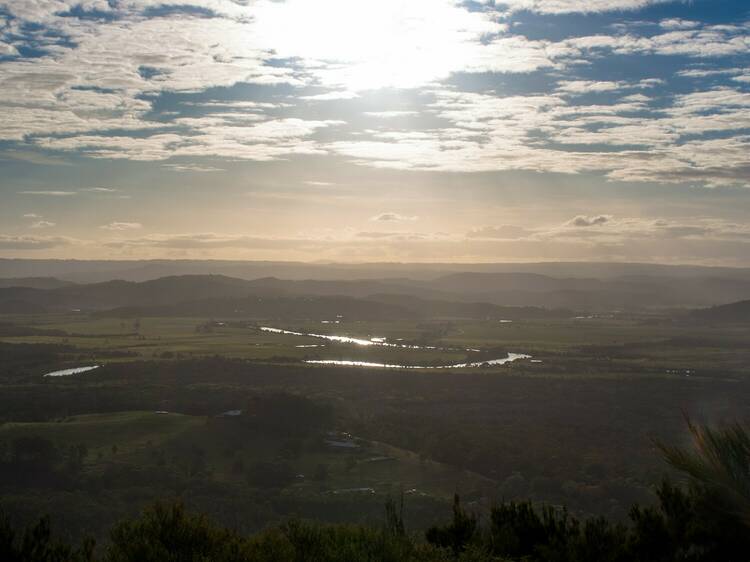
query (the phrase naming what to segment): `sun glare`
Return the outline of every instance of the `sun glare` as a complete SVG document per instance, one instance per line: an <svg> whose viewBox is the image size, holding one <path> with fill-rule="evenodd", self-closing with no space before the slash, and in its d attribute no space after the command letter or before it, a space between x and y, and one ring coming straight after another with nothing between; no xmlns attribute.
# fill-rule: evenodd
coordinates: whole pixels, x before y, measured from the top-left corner
<svg viewBox="0 0 750 562"><path fill-rule="evenodd" d="M452 71L462 67L471 56L479 37L502 31L502 26L484 14L457 7L454 2L439 0L381 0L377 2L354 0L327 0L312 2L308 0L292 0L284 3L265 2L256 10L261 44L272 46L278 57L300 58L306 67L319 78L322 85L356 91L389 87L405 88L418 86L446 76Z"/></svg>

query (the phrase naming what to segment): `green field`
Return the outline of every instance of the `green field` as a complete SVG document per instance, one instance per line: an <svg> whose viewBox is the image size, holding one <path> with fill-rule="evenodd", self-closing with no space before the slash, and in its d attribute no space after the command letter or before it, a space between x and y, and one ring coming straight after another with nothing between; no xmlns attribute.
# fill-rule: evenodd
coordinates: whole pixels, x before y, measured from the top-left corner
<svg viewBox="0 0 750 562"><path fill-rule="evenodd" d="M59 331L60 335L14 335L6 330L0 342L64 344L76 348L63 366L75 366L83 360L99 364L144 360L166 360L216 356L290 364L311 360L347 360L406 365L446 365L500 358L508 352L530 354L534 359L503 366L482 368L497 372L522 372L532 376L621 375L644 376L742 376L750 363L749 328L742 326L711 326L674 322L667 317L652 313L642 316L627 315L546 320L521 320L506 322L442 318L425 324L412 321L374 322L340 320L336 325L313 320L281 323L277 321L253 318L231 320L173 317L150 317L137 320L99 317L85 314L54 315L10 318L17 325L35 329ZM389 343L416 345L422 349L360 345L335 342L317 338L262 332L258 326L270 326L302 333L337 335L367 339L386 338Z"/></svg>

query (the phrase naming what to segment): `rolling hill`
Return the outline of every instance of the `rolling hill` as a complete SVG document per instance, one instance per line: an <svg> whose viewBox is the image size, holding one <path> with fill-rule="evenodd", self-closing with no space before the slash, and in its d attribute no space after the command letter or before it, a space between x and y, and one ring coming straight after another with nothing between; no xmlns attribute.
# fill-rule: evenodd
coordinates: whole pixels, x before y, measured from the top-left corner
<svg viewBox="0 0 750 562"><path fill-rule="evenodd" d="M742 301L714 307L692 311L690 315L693 319L704 322L717 323L750 323L750 299Z"/></svg>

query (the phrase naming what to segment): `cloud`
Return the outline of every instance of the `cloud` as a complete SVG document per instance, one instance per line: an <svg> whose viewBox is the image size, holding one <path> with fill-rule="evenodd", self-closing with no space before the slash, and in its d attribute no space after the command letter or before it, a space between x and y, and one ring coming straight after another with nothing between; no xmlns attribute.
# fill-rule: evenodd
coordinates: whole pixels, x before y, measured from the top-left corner
<svg viewBox="0 0 750 562"><path fill-rule="evenodd" d="M56 223L44 220L40 220L35 222L30 225L30 228L37 229L39 229L48 228L56 226Z"/></svg>
<svg viewBox="0 0 750 562"><path fill-rule="evenodd" d="M178 119L176 123L196 129L193 134L162 133L137 137L121 135L116 136L90 135L40 138L35 141L42 148L64 151L78 151L92 158L125 159L141 161L158 161L175 157L200 158L211 156L242 160L270 161L290 154L324 154L321 148L308 138L321 129L344 124L341 120L307 120L296 118L286 118L265 121L250 125L235 125L230 118L220 117Z"/></svg>
<svg viewBox="0 0 750 562"><path fill-rule="evenodd" d="M39 56L8 60L0 66L0 103L4 116L0 138L7 140L22 140L39 136L62 134L86 134L111 130L132 131L164 127L162 123L151 121L148 116L155 95L164 92L194 92L215 86L231 86L239 82L261 84L300 84L293 69L264 63L272 55L269 48L254 44L254 25L246 8L228 9L232 2L203 2L190 0L185 4L215 10L219 17L199 18L179 10L150 18L143 15L144 2L117 3L123 8L113 8L105 2L92 4L96 9L113 14L112 18L85 20L60 15L75 6L72 2L52 1L48 2L14 2L4 4L18 26L18 35L23 35L23 25L27 22L45 26L45 34L37 34L33 39L47 38L50 43Z"/></svg>
<svg viewBox="0 0 750 562"><path fill-rule="evenodd" d="M74 196L76 193L75 191L53 190L26 190L19 192L20 194L35 195L43 196L60 197Z"/></svg>
<svg viewBox="0 0 750 562"><path fill-rule="evenodd" d="M587 216L581 215L561 225L535 229L532 238L539 240L584 240L590 243L607 243L630 244L640 243L644 240L659 241L677 240L709 242L750 242L750 226L716 218L692 219L640 218L636 217L615 218L610 215ZM607 228L591 228L600 226Z"/></svg>
<svg viewBox="0 0 750 562"><path fill-rule="evenodd" d="M716 76L738 74L743 73L743 68L693 68L681 70L676 73L679 77L702 78Z"/></svg>
<svg viewBox="0 0 750 562"><path fill-rule="evenodd" d="M566 81L560 82L557 89L562 92L575 94L596 93L616 91L626 87L627 83L623 82L578 80L576 81Z"/></svg>
<svg viewBox="0 0 750 562"><path fill-rule="evenodd" d="M596 215L594 216L578 215L566 223L567 225L575 227L584 227L601 226L610 223L613 218L611 215Z"/></svg>
<svg viewBox="0 0 750 562"><path fill-rule="evenodd" d="M27 236L0 235L0 249L7 250L44 250L69 245L73 242L71 239L63 237L49 237Z"/></svg>
<svg viewBox="0 0 750 562"><path fill-rule="evenodd" d="M365 115L372 117L383 119L388 119L411 116L418 115L418 111L406 110L392 110L390 111L374 111L364 112Z"/></svg>
<svg viewBox="0 0 750 562"><path fill-rule="evenodd" d="M427 235L418 233L392 232L384 232L362 231L355 234L359 238L379 240L377 239L403 240L423 240L431 237Z"/></svg>
<svg viewBox="0 0 750 562"><path fill-rule="evenodd" d="M48 166L71 166L72 164L68 161L64 159L43 154L28 149L28 146L27 149L23 150L12 149L3 151L0 155L0 159L5 160L14 160L31 163L32 164Z"/></svg>
<svg viewBox="0 0 750 562"><path fill-rule="evenodd" d="M511 225L503 225L499 226L486 226L475 228L470 231L466 234L467 238L503 239L508 239L508 240L524 238L533 235L534 231L519 226Z"/></svg>
<svg viewBox="0 0 750 562"><path fill-rule="evenodd" d="M112 222L106 225L102 225L100 228L107 230L115 231L119 231L136 230L142 228L142 224L137 222Z"/></svg>
<svg viewBox="0 0 750 562"><path fill-rule="evenodd" d="M639 104L646 103L650 102L652 98L640 93L632 94L622 97L620 101L627 103L635 103Z"/></svg>
<svg viewBox="0 0 750 562"><path fill-rule="evenodd" d="M371 221L376 222L409 222L418 220L418 216L408 216L402 215L398 213L392 212L384 212L370 218Z"/></svg>
<svg viewBox="0 0 750 562"><path fill-rule="evenodd" d="M670 2L674 0L497 0L497 4L504 5L516 10L528 10L543 14L591 13L597 13L613 11L636 10L655 4Z"/></svg>
<svg viewBox="0 0 750 562"><path fill-rule="evenodd" d="M10 44L0 41L0 56L11 56L19 54L14 46Z"/></svg>
<svg viewBox="0 0 750 562"><path fill-rule="evenodd" d="M119 191L118 189L101 187L93 187L89 188L82 188L78 190L82 192L101 193L114 193Z"/></svg>
<svg viewBox="0 0 750 562"><path fill-rule="evenodd" d="M303 182L307 185L315 187L328 187L336 185L335 183L323 181L309 180L307 180Z"/></svg>
<svg viewBox="0 0 750 562"><path fill-rule="evenodd" d="M429 106L431 112L447 122L444 126L418 131L378 129L354 139L329 143L328 149L351 158L353 162L380 168L411 170L466 172L525 170L574 174L602 171L612 181L704 184L709 185L746 185L748 181L747 151L750 138L740 133L750 127L750 93L735 88L721 87L675 95L661 107L650 107L650 98L629 96L608 104L588 104L554 95L503 96L447 90L433 90L434 100Z"/></svg>
<svg viewBox="0 0 750 562"><path fill-rule="evenodd" d="M159 234L138 238L107 241L104 245L111 248L161 248L187 250L216 249L226 248L245 249L286 249L296 247L304 247L316 241L301 239L278 238L229 234L207 233L191 233L189 234Z"/></svg>
<svg viewBox="0 0 750 562"><path fill-rule="evenodd" d="M692 29L700 26L699 22L677 18L668 18L670 19L665 19L659 22L660 27L664 29L671 30Z"/></svg>
<svg viewBox="0 0 750 562"><path fill-rule="evenodd" d="M164 164L162 167L171 171L178 172L186 172L207 173L220 172L225 171L225 169L212 166L203 166L191 164Z"/></svg>
<svg viewBox="0 0 750 562"><path fill-rule="evenodd" d="M548 46L548 51L557 59L583 58L584 56L597 57L607 53L619 55L643 55L684 56L702 59L709 59L746 53L750 34L747 25L704 25L697 28L671 31L648 36L629 33L618 35L595 35L572 37Z"/></svg>
<svg viewBox="0 0 750 562"><path fill-rule="evenodd" d="M316 95L300 96L300 99L311 101L322 101L345 100L354 99L360 96L355 92L345 90L339 91L332 91Z"/></svg>
<svg viewBox="0 0 750 562"><path fill-rule="evenodd" d="M558 83L557 91L563 92L568 94L579 95L593 93L603 93L619 91L629 89L636 89L651 88L664 84L664 80L656 78L643 79L635 83L631 83L623 81L605 81L583 80L563 81Z"/></svg>
<svg viewBox="0 0 750 562"><path fill-rule="evenodd" d="M23 215L23 218L34 219L41 219L42 217L43 216L35 213L28 213Z"/></svg>
<svg viewBox="0 0 750 562"><path fill-rule="evenodd" d="M265 109L278 109L288 107L292 107L293 104L277 102L267 102L246 100L240 101L228 101L224 100L218 101L183 102L181 105L191 107L195 107L204 109L208 108L212 109L254 111L261 111Z"/></svg>

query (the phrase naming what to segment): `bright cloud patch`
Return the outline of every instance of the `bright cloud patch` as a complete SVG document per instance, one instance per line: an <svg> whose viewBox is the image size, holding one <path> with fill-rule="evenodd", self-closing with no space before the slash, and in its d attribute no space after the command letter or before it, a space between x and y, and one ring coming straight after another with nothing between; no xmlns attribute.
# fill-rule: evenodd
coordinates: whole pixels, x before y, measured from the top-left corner
<svg viewBox="0 0 750 562"><path fill-rule="evenodd" d="M281 57L303 57L310 72L324 84L356 91L384 87L416 87L448 76L451 72L463 69L467 62L478 55L480 38L500 33L505 27L484 12L470 12L451 0L382 0L378 2L363 2L347 0L324 0L313 2L305 0L288 0L284 2L260 1L255 8L259 43L272 49Z"/></svg>

